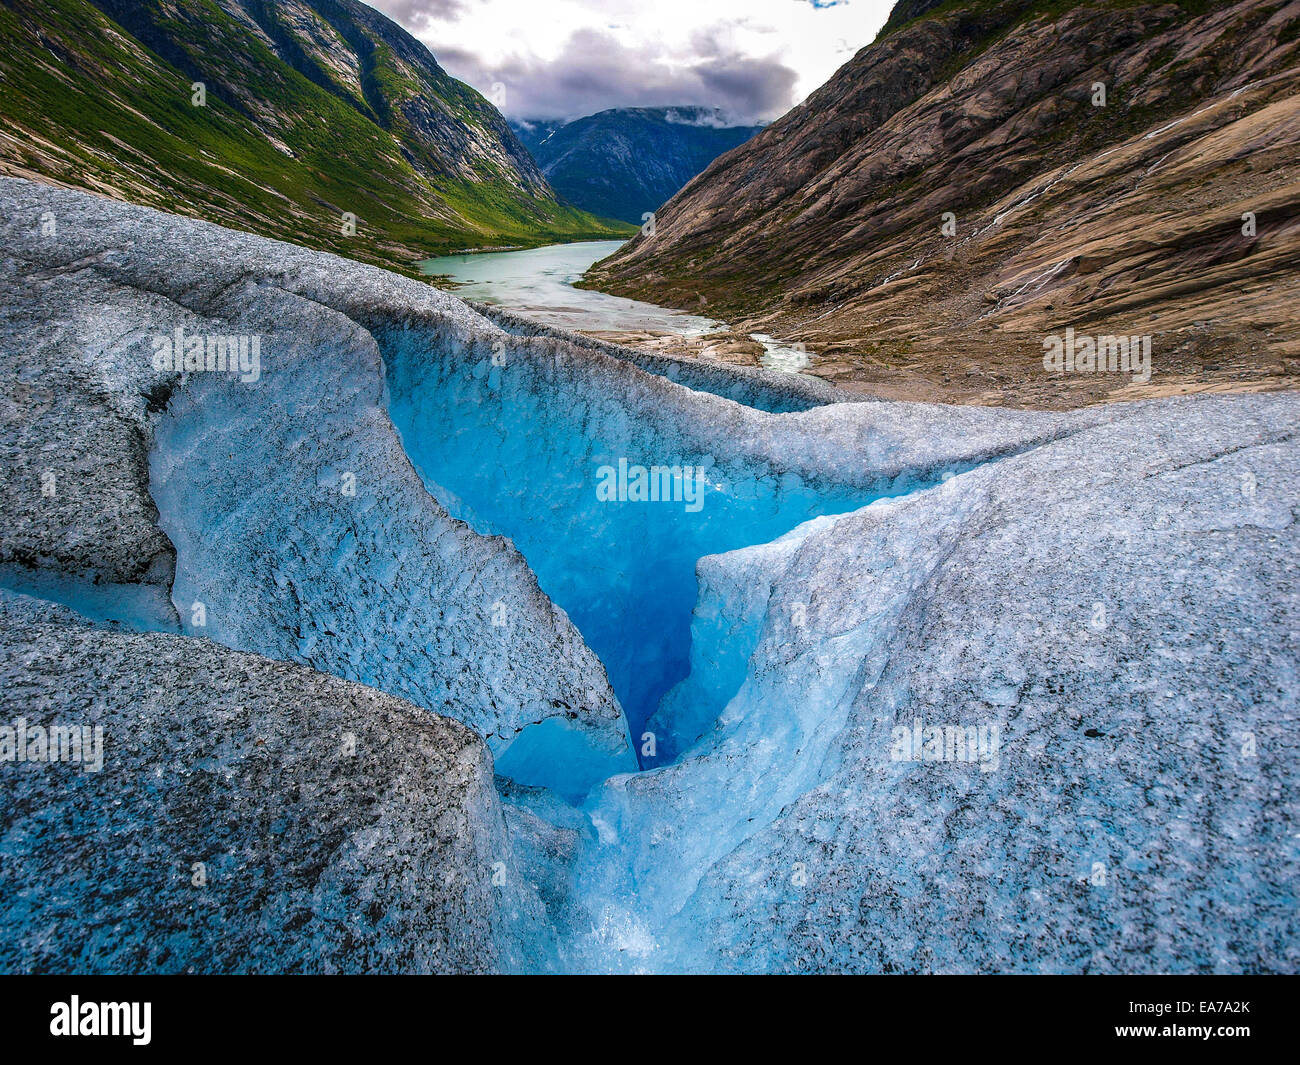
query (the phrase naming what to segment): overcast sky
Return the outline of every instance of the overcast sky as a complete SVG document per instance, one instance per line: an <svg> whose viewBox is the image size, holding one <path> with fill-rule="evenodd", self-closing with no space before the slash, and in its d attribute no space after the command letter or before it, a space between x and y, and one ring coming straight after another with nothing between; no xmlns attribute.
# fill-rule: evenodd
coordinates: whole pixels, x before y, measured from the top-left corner
<svg viewBox="0 0 1300 1065"><path fill-rule="evenodd" d="M690 104L721 108L737 121L772 120L800 101L875 36L887 17L894 0L367 0L425 42L447 71L490 96L511 119L573 118L613 107Z"/></svg>

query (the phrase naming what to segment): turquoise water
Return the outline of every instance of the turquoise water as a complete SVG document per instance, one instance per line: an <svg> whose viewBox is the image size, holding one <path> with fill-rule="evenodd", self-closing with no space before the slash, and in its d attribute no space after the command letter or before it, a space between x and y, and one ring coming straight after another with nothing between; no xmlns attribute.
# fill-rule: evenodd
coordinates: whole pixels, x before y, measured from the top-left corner
<svg viewBox="0 0 1300 1065"><path fill-rule="evenodd" d="M681 439L675 423L639 414L635 401L605 380L544 358L514 358L494 367L483 352L409 331L375 331L388 371L390 416L413 463L434 496L455 516L483 534L508 536L528 561L543 591L566 612L604 664L635 738L639 737L665 693L690 673L691 619L697 596L696 563L701 557L773 540L811 518L857 510L879 496L854 484L812 483L753 459L718 461ZM684 483L681 497L637 501L604 497L598 487L621 465L696 470L694 502ZM710 725L721 703L690 712L691 735L659 734L657 764L674 757ZM507 757L497 770L513 776Z"/></svg>
<svg viewBox="0 0 1300 1065"><path fill-rule="evenodd" d="M604 293L572 287L592 264L613 254L624 242L599 241L555 245L525 250L463 254L425 260L420 264L422 273L447 276L456 284L455 293L464 299L500 306L548 325L581 332L636 331L694 336L726 328L722 322Z"/></svg>

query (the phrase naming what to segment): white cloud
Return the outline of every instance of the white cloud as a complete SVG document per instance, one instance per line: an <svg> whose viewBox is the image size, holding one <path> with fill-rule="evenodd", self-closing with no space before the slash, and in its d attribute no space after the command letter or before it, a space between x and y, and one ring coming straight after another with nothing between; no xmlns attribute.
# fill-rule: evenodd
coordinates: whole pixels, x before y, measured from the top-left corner
<svg viewBox="0 0 1300 1065"><path fill-rule="evenodd" d="M722 108L738 120L773 119L803 98L874 37L891 9L893 0L845 0L828 7L827 0L663 0L370 0L427 44L444 68L488 95L496 83L505 86L503 111L512 118L571 118L612 107L688 104Z"/></svg>

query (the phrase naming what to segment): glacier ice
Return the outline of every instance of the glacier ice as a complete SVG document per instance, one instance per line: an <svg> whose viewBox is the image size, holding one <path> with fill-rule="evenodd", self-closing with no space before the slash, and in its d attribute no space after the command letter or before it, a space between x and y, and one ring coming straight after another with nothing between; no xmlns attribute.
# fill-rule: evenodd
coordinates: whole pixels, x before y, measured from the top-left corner
<svg viewBox="0 0 1300 1065"><path fill-rule="evenodd" d="M670 407L651 413L653 400L642 378L621 374L587 375L559 345L516 346L506 353L484 342L461 344L440 331L405 328L374 331L389 375L389 411L412 460L435 496L480 533L508 535L537 575L541 588L567 613L604 664L641 750L642 729L665 691L687 675L690 615L696 596L695 565L702 556L773 539L816 514L854 510L875 497L860 480L842 484L831 474L807 479L772 462L770 454L715 457L719 442L697 438ZM602 500L600 470L617 471L621 466L701 470L702 497L660 501ZM678 738L669 730L655 737L663 752L642 764L671 760Z"/></svg>
<svg viewBox="0 0 1300 1065"><path fill-rule="evenodd" d="M0 673L6 689L5 706L37 728L86 721L104 732L105 765L95 773L71 765L3 764L5 845L0 850L0 970L9 973L80 972L474 972L545 967L553 953L538 899L519 874L492 782L491 756L470 729L371 688L177 634L124 632L106 624L93 625L64 607L0 590Z"/></svg>
<svg viewBox="0 0 1300 1065"><path fill-rule="evenodd" d="M94 702L129 736L150 725L117 768L112 832L159 823L162 795L194 847L282 823L322 850L330 890L295 895L278 946L232 906L224 967L293 965L316 955L346 969L317 922L344 913L372 968L615 971L1294 971L1300 961L1297 822L1299 402L1292 394L1197 397L1054 414L858 401L813 382L659 360L474 309L417 281L313 252L69 191L1 178L5 323L0 642L11 700L37 693L45 713ZM152 370L149 336L175 329L263 337L259 381ZM597 470L619 461L706 468L704 506L597 502ZM997 726L997 767L892 757L898 727ZM156 929L138 913L85 887L81 857L44 865L21 897L39 909L56 883L154 949ZM422 713L431 729L359 773L333 767L331 730L361 719L376 736ZM83 816L101 802L94 792L23 792L4 825ZM207 825L190 799L219 766L249 774L232 822ZM6 922L5 959L49 957L27 934L42 917L31 909ZM382 797L382 816L351 833L333 789ZM284 796L256 738L271 729L299 790ZM123 858L105 853L107 884L132 882ZM42 240L36 218L56 211L61 239ZM132 703L130 676L153 685L149 699ZM636 761L645 731L657 738L656 756ZM359 884L367 907L344 905Z"/></svg>

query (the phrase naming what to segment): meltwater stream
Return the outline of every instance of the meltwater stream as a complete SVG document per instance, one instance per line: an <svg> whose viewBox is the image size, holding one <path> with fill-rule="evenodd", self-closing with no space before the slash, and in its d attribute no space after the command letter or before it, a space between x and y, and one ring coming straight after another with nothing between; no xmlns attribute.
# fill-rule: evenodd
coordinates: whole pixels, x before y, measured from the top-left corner
<svg viewBox="0 0 1300 1065"><path fill-rule="evenodd" d="M621 248L622 241L589 241L502 252L467 253L426 260L420 264L423 273L449 280L460 298L506 307L540 323L576 331L641 331L664 334L697 335L724 328L723 324L712 319L574 286L588 268Z"/></svg>

